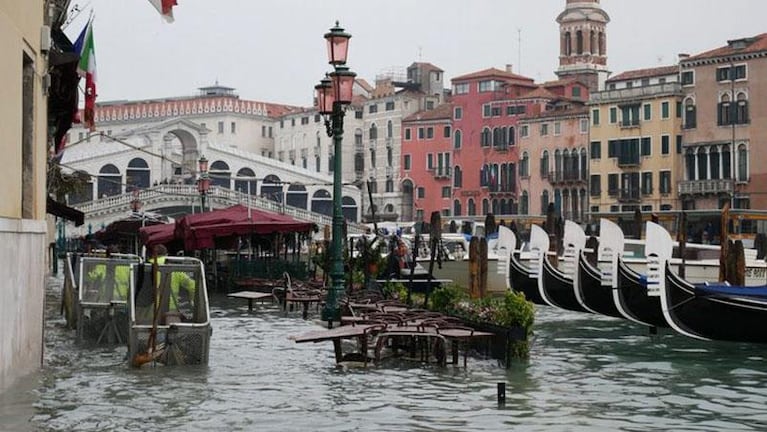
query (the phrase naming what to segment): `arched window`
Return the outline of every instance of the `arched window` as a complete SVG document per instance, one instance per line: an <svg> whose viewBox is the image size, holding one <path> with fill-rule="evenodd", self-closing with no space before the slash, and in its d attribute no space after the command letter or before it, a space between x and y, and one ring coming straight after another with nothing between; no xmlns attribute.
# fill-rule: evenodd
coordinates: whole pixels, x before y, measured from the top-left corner
<svg viewBox="0 0 767 432"><path fill-rule="evenodd" d="M718 106L718 112L717 117L718 125L728 125L732 124L733 116L732 108L731 103L731 99L729 94L723 94L720 98Z"/></svg>
<svg viewBox="0 0 767 432"><path fill-rule="evenodd" d="M744 182L748 181L749 173L748 166L749 168L748 154L748 150L745 144L740 144L738 147L737 157L738 155L738 181Z"/></svg>
<svg viewBox="0 0 767 432"><path fill-rule="evenodd" d="M482 214L487 215L489 212L490 214L490 203L488 199L483 199L482 204Z"/></svg>
<svg viewBox="0 0 767 432"><path fill-rule="evenodd" d="M589 50L592 55L597 55L598 53L598 43L597 32L593 30L590 33L590 48Z"/></svg>
<svg viewBox="0 0 767 432"><path fill-rule="evenodd" d="M512 126L511 125L508 129L508 145L511 146L515 145L515 128Z"/></svg>
<svg viewBox="0 0 767 432"><path fill-rule="evenodd" d="M453 207L453 216L461 216L461 204L460 200L454 200Z"/></svg>
<svg viewBox="0 0 767 432"><path fill-rule="evenodd" d="M149 187L150 183L150 171L147 162L141 158L134 158L129 162L126 174L126 182L128 186L127 190L129 191L136 188L140 189Z"/></svg>
<svg viewBox="0 0 767 432"><path fill-rule="evenodd" d="M581 55L582 54L583 54L584 43L583 34L581 30L576 31L576 44L577 54Z"/></svg>
<svg viewBox="0 0 767 432"><path fill-rule="evenodd" d="M476 216L476 206L475 202L473 198L470 198L467 203L467 206L468 216Z"/></svg>
<svg viewBox="0 0 767 432"><path fill-rule="evenodd" d="M212 163L209 170L211 179L211 186L217 186L229 189L231 188L231 174L230 169L227 163L223 161L219 160Z"/></svg>
<svg viewBox="0 0 767 432"><path fill-rule="evenodd" d="M237 173L237 177L235 180L235 190L245 194L249 193L252 195L257 195L257 185L255 177L255 172L251 169L246 167L240 169Z"/></svg>
<svg viewBox="0 0 767 432"><path fill-rule="evenodd" d="M519 162L519 169L520 177L524 178L529 177L529 156L527 152L528 151L524 151L522 157Z"/></svg>
<svg viewBox="0 0 767 432"><path fill-rule="evenodd" d="M689 129L696 128L696 109L695 102L692 98L688 98L685 102L685 109L684 128Z"/></svg>
<svg viewBox="0 0 767 432"><path fill-rule="evenodd" d="M453 169L453 186L457 188L463 187L462 186L462 170L460 166L455 166Z"/></svg>
<svg viewBox="0 0 767 432"><path fill-rule="evenodd" d="M283 186L279 177L275 175L267 175L264 179L261 186L260 192L261 196L273 201L282 202L283 196L282 198Z"/></svg>
<svg viewBox="0 0 767 432"><path fill-rule="evenodd" d="M555 172L555 179L550 179L550 181L561 181L563 177L562 166L562 155L559 149L557 149L554 154Z"/></svg>
<svg viewBox="0 0 767 432"><path fill-rule="evenodd" d="M481 134L480 145L483 147L488 147L491 145L492 139L492 134L490 129L488 128L484 128Z"/></svg>
<svg viewBox="0 0 767 432"><path fill-rule="evenodd" d="M324 214L328 216L332 216L333 210L333 205L331 193L324 189L320 189L313 194L311 206L311 211L317 213Z"/></svg>
<svg viewBox="0 0 767 432"><path fill-rule="evenodd" d="M745 93L742 92L737 94L737 103L735 116L735 120L737 124L745 124L749 123L748 101Z"/></svg>
<svg viewBox="0 0 767 432"><path fill-rule="evenodd" d="M520 201L519 213L523 215L527 215L529 212L529 201L528 192L523 190L522 195Z"/></svg>
<svg viewBox="0 0 767 432"><path fill-rule="evenodd" d="M300 184L292 184L288 187L286 199L286 204L290 206L299 208L307 210L308 198L308 192L305 186Z"/></svg>
<svg viewBox="0 0 767 432"><path fill-rule="evenodd" d="M343 216L346 221L355 222L357 221L357 216L358 210L356 201L353 197L347 196L342 196L342 212Z"/></svg>
<svg viewBox="0 0 767 432"><path fill-rule="evenodd" d="M454 141L454 148L456 149L460 149L462 145L462 133L460 130L456 130L453 137Z"/></svg>
<svg viewBox="0 0 767 432"><path fill-rule="evenodd" d="M723 145L721 153L722 169L722 179L732 179L731 164L731 150L729 145Z"/></svg>
<svg viewBox="0 0 767 432"><path fill-rule="evenodd" d="M549 175L549 154L548 150L544 150L541 157L540 164L540 172L541 178L547 178Z"/></svg>
<svg viewBox="0 0 767 432"><path fill-rule="evenodd" d="M374 140L377 139L377 128L375 124L371 124L371 125L369 129L369 138L370 140Z"/></svg>
<svg viewBox="0 0 767 432"><path fill-rule="evenodd" d="M112 164L107 164L102 167L99 172L97 187L97 198L100 198L118 195L122 194L122 177L118 168Z"/></svg>
<svg viewBox="0 0 767 432"><path fill-rule="evenodd" d="M363 147L363 132L361 129L357 128L355 131L354 136L355 149L360 151ZM318 148L319 146L319 141L318 143Z"/></svg>
<svg viewBox="0 0 767 432"><path fill-rule="evenodd" d="M393 124L391 120L390 119L387 123L387 138L392 138L393 136Z"/></svg>
<svg viewBox="0 0 767 432"><path fill-rule="evenodd" d="M580 180L584 181L588 181L588 154L586 149L582 147L580 154Z"/></svg>
<svg viewBox="0 0 767 432"><path fill-rule="evenodd" d="M547 211L549 205L550 199L549 193L546 189L542 192L541 201L541 215L545 215Z"/></svg>
<svg viewBox="0 0 767 432"><path fill-rule="evenodd" d="M711 146L709 150L709 158L710 168L709 170L711 179L720 179L720 159L718 149L716 146Z"/></svg>
<svg viewBox="0 0 767 432"><path fill-rule="evenodd" d="M566 32L564 36L564 55L569 57L572 53L572 37L570 32Z"/></svg>

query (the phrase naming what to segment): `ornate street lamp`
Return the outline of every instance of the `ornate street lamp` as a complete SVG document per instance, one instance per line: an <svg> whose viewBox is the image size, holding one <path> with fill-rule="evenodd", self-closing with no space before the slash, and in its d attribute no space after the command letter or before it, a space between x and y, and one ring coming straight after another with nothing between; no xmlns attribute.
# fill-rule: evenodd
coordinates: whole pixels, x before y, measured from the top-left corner
<svg viewBox="0 0 767 432"><path fill-rule="evenodd" d="M343 120L345 106L351 103L353 94L353 86L356 75L345 66L347 59L350 35L337 23L324 37L327 41L329 63L333 66L334 70L316 86L318 111L324 116L327 135L333 138L334 147L333 210L332 239L330 250L332 254L330 276L332 281L322 313L322 319L327 321L330 329L334 320L340 320L340 310L338 301L344 290L344 282L345 276L343 258L343 227L344 221L341 204L342 200L342 158Z"/></svg>
<svg viewBox="0 0 767 432"><path fill-rule="evenodd" d="M142 204L140 200L140 191L138 188L134 188L132 192L132 199L130 203L132 212L137 213L142 208Z"/></svg>
<svg viewBox="0 0 767 432"><path fill-rule="evenodd" d="M205 212L206 200L206 196L208 191L210 187L210 179L208 171L208 160L202 155L198 162L199 173L199 177L197 183L198 192L200 193L201 201L201 212Z"/></svg>

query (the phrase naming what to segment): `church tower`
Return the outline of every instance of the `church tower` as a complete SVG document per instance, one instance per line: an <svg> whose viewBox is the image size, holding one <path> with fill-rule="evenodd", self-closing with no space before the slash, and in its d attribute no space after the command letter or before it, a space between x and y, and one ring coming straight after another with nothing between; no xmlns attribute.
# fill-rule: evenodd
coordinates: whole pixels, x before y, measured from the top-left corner
<svg viewBox="0 0 767 432"><path fill-rule="evenodd" d="M556 73L560 79L575 78L581 81L589 87L590 91L602 90L609 73L607 69L607 38L606 27L610 20L609 16L602 8L599 0L566 0L566 8L557 18L560 28L560 46L559 67Z"/></svg>

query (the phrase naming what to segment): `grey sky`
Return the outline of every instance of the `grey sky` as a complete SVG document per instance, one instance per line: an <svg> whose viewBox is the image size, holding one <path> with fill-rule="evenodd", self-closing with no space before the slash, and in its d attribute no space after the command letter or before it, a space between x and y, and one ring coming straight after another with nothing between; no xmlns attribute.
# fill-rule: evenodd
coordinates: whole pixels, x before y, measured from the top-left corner
<svg viewBox="0 0 767 432"><path fill-rule="evenodd" d="M310 106L313 87L328 69L323 35L336 19L352 34L349 67L372 84L376 74L393 67L404 67L415 61L431 62L445 70L446 79L482 69L514 64L514 71L541 81L554 79L559 47L556 17L564 8L565 0L214 0L178 0L174 24L165 23L147 0L74 0L72 4L91 5L96 13L95 38L98 66L98 101L192 95L198 87L216 82L236 88L242 99ZM675 63L678 52L696 53L726 44L726 40L766 33L767 0L730 0L722 3L709 0L601 0L612 20L608 27L608 65L613 72ZM73 40L82 27L85 13L66 30ZM518 28L522 38L521 63L519 56Z"/></svg>

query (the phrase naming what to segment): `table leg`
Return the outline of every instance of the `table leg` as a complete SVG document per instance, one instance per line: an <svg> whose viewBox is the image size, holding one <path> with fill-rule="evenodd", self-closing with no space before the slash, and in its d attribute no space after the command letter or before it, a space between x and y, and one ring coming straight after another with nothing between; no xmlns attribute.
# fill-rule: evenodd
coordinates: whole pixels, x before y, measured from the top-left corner
<svg viewBox="0 0 767 432"><path fill-rule="evenodd" d="M252 312L253 308L253 299L251 298L249 299L248 300L248 307L249 312Z"/></svg>
<svg viewBox="0 0 767 432"><path fill-rule="evenodd" d="M334 347L336 362L339 363L342 361L343 357L341 347L341 340L337 338L333 339L333 343Z"/></svg>

